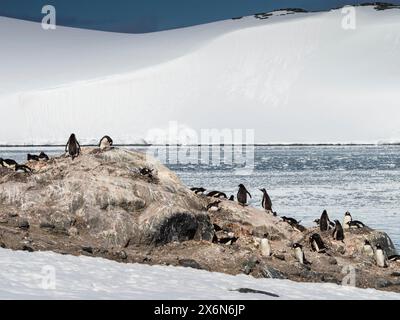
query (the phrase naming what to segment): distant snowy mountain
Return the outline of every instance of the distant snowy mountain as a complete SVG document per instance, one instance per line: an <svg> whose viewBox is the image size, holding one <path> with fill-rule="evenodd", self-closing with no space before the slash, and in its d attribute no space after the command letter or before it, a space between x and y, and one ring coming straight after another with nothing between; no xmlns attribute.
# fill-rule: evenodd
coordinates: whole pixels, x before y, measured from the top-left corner
<svg viewBox="0 0 400 320"><path fill-rule="evenodd" d="M0 248L0 299L155 299L230 299L234 300L245 299L311 299L315 300L334 299L342 300L351 299L358 300L369 299L400 299L400 294L380 291L327 284L297 283L289 280L257 279L244 275L234 276L180 267L152 266L137 264L124 264L98 258L68 256L45 252L35 253L17 252ZM235 290L243 288L257 290L280 296L274 297L261 293L241 293Z"/></svg>
<svg viewBox="0 0 400 320"><path fill-rule="evenodd" d="M170 121L176 121L179 125L199 131L203 129L254 129L256 142L261 143L363 142L400 141L400 89L400 10L377 11L370 7L358 7L356 13L356 30L346 30L342 28L343 13L339 10L321 13L305 13L287 14L278 11L266 19L249 17L176 30L140 35L117 34L58 27L56 31L44 31L39 24L0 17L1 61L0 84L0 144L47 144L64 143L70 133L75 132L83 143L96 141L105 134L111 135L116 143L134 143L146 139L150 129L167 128Z"/></svg>

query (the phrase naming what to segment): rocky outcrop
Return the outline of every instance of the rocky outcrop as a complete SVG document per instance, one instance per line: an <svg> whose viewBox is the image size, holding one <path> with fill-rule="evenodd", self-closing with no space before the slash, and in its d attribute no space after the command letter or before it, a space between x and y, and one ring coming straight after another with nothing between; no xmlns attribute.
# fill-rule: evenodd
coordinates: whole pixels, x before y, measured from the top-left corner
<svg viewBox="0 0 400 320"><path fill-rule="evenodd" d="M174 265L234 274L243 273L258 277L304 281L341 283L348 280L347 275L353 271L355 284L360 287L374 287L383 290L400 291L400 264L392 263L386 269L377 267L373 258L365 255L362 249L365 238L373 244L379 243L389 255L396 253L393 243L385 233L366 228L345 231L345 241L334 241L330 232L320 232L318 228L308 228L301 232L279 218L264 211L227 200L220 200L219 204L207 210L208 205L216 200L202 195L196 195L183 184L174 173L153 159L141 153L115 148L102 151L97 148L84 148L82 154L74 160L61 156L45 162L27 163L33 170L32 175L0 168L0 247L29 251L50 250L64 254L97 256L124 262ZM309 238L314 233L319 233L327 248L324 252L318 253L311 250ZM292 244L296 242L302 244L309 265L300 264L293 255ZM266 250L261 245L262 239L268 239L272 254L265 254Z"/></svg>
<svg viewBox="0 0 400 320"><path fill-rule="evenodd" d="M62 156L46 162L34 162L27 164L34 170L34 174L30 175L23 173L3 170L0 176L0 189L1 219L12 225L24 223L35 225L44 230L92 240L102 247L125 247L131 244L143 245L150 244L159 245L174 241L193 240L213 240L213 227L207 214L204 209L204 201L200 201L192 192L185 187L173 173L153 159L143 154L120 149L110 149L106 151L95 149L84 149L82 155L74 160ZM143 168L151 169L151 173L141 174Z"/></svg>

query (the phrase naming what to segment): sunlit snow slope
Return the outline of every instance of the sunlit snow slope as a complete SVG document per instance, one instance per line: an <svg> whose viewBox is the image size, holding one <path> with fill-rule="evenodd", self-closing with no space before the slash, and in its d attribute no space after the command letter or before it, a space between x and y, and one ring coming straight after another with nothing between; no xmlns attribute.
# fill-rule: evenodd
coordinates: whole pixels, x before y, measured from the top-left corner
<svg viewBox="0 0 400 320"><path fill-rule="evenodd" d="M371 289L366 290L330 284L312 284L298 283L287 280L257 279L244 275L236 276L178 267L152 266L137 264L122 264L99 258L80 257L61 255L53 253L38 253L16 252L0 248L0 299L169 299L318 299L400 299L400 294L378 291ZM232 290L246 288L275 294L280 297L272 297L264 294L242 293Z"/></svg>
<svg viewBox="0 0 400 320"><path fill-rule="evenodd" d="M282 16L278 13L264 21L253 17L219 22L195 27L142 35L117 34L58 27L57 31L44 31L39 24L0 17L0 109L1 115L0 144L30 144L63 143L71 132L75 132L82 142L97 141L99 137L109 133L117 143L132 143L146 137L149 130L155 128L166 128L170 120L196 130L212 128L254 129L257 143L296 142L306 143L321 142L371 142L400 140L400 9L376 11L371 7L357 8L355 31L342 29L342 10L320 13L301 13Z"/></svg>

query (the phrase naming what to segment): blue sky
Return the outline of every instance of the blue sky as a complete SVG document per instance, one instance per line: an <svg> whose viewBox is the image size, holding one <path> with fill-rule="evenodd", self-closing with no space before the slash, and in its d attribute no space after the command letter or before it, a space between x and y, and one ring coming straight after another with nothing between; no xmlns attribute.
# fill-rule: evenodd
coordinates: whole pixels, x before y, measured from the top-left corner
<svg viewBox="0 0 400 320"><path fill-rule="evenodd" d="M41 8L47 4L55 5L57 12L57 24L67 26L119 32L139 33L157 31L193 25L261 12L282 8L303 8L309 10L325 10L342 6L346 4L353 4L367 2L363 1L324 0L320 1L302 0L181 0L148 0L144 1L130 0L0 0L0 15L10 17L35 21L41 21L42 17ZM392 0L387 2L400 4L400 0Z"/></svg>

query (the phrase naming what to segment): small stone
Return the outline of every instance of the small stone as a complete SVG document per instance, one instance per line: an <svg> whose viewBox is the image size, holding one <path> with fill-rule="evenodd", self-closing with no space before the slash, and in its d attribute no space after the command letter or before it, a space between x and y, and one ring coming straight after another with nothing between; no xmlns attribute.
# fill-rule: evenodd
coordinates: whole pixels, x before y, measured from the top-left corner
<svg viewBox="0 0 400 320"><path fill-rule="evenodd" d="M34 252L34 249L31 247L26 245L25 244L22 248L23 251Z"/></svg>
<svg viewBox="0 0 400 320"><path fill-rule="evenodd" d="M380 278L382 279L378 279L375 283L375 287L378 288L385 288L390 286L393 284L388 280L384 279Z"/></svg>
<svg viewBox="0 0 400 320"><path fill-rule="evenodd" d="M199 269L203 269L201 265L196 261L192 259L180 259L178 262L180 266L190 268Z"/></svg>
<svg viewBox="0 0 400 320"><path fill-rule="evenodd" d="M269 240L274 241L280 241L281 239L282 238L278 235L271 235L269 238Z"/></svg>
<svg viewBox="0 0 400 320"><path fill-rule="evenodd" d="M267 266L265 266L262 270L262 274L265 278L278 279L285 279L285 278L277 269Z"/></svg>
<svg viewBox="0 0 400 320"><path fill-rule="evenodd" d="M342 255L346 253L346 251L345 247L341 246L339 246L337 250L338 253L342 254Z"/></svg>
<svg viewBox="0 0 400 320"><path fill-rule="evenodd" d="M243 266L242 271L247 275L248 275L252 272L255 267L259 262L256 258L250 258L250 259L245 261L243 264Z"/></svg>
<svg viewBox="0 0 400 320"><path fill-rule="evenodd" d="M10 214L9 212L9 217L14 218L14 217L18 217L18 214L13 212L11 212Z"/></svg>
<svg viewBox="0 0 400 320"><path fill-rule="evenodd" d="M82 249L83 251L88 253L93 254L93 248L89 246L86 246L82 247Z"/></svg>
<svg viewBox="0 0 400 320"><path fill-rule="evenodd" d="M47 222L44 222L40 223L39 227L43 229L53 229L56 227L52 224Z"/></svg>
<svg viewBox="0 0 400 320"><path fill-rule="evenodd" d="M119 257L124 260L126 260L128 257L127 253L123 250L119 252Z"/></svg>
<svg viewBox="0 0 400 320"><path fill-rule="evenodd" d="M282 254L275 254L272 256L280 260L285 261L285 256Z"/></svg>
<svg viewBox="0 0 400 320"><path fill-rule="evenodd" d="M328 261L330 265L337 265L338 264L337 260L333 257L329 257Z"/></svg>
<svg viewBox="0 0 400 320"><path fill-rule="evenodd" d="M68 229L68 235L71 236L77 236L79 233L78 229L76 227L72 227Z"/></svg>
<svg viewBox="0 0 400 320"><path fill-rule="evenodd" d="M20 220L18 223L18 228L22 229L27 230L30 228L29 222L26 220Z"/></svg>

